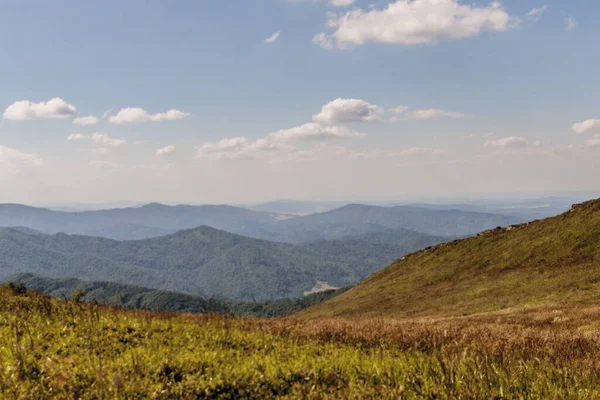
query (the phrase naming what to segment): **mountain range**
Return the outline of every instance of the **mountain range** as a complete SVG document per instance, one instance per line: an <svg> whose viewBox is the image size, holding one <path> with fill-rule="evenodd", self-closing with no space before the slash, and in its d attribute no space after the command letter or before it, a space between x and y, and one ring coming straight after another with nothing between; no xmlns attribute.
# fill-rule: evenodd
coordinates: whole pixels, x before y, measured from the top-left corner
<svg viewBox="0 0 600 400"><path fill-rule="evenodd" d="M65 212L14 204L0 204L0 227L25 227L48 234L63 233L103 237L118 240L137 240L169 235L181 230L207 226L233 233L255 238L288 243L301 243L322 240L342 239L363 234L390 230L405 229L436 236L462 236L474 234L485 229L522 222L520 218L501 215L448 209L440 210L408 206L385 207L361 205L349 205L325 212L303 216L298 216L251 210L233 206L219 205L190 206L186 205L170 206L154 203L139 207L93 211Z"/></svg>

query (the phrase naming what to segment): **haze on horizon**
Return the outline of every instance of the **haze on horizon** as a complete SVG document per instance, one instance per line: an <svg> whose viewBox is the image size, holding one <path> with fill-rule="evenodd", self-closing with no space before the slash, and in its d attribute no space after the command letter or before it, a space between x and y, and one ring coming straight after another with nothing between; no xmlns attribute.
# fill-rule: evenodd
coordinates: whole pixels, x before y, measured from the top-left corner
<svg viewBox="0 0 600 400"><path fill-rule="evenodd" d="M0 15L0 48L6 62L0 64L4 84L0 96L0 201L33 204L105 203L117 201L181 203L246 203L277 199L322 200L448 198L541 195L600 190L600 83L596 78L600 52L595 50L600 28L596 21L600 6L583 0L501 1L416 0L354 1L271 0L256 2L237 0L215 2L107 1L97 5L71 0L52 2L34 0L5 4Z"/></svg>

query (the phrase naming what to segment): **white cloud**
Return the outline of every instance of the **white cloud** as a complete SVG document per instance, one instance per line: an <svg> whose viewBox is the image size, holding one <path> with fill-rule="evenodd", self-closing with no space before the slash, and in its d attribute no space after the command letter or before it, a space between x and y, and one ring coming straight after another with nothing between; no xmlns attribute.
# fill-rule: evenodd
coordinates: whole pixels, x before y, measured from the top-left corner
<svg viewBox="0 0 600 400"><path fill-rule="evenodd" d="M384 113L384 109L360 99L346 99L338 98L323 106L321 112L313 116L313 121L329 124L333 124L349 122L371 122L380 120L380 115Z"/></svg>
<svg viewBox="0 0 600 400"><path fill-rule="evenodd" d="M73 120L73 124L78 125L86 126L89 125L93 125L97 123L98 123L99 119L97 117L93 116L88 116L86 117L78 117Z"/></svg>
<svg viewBox="0 0 600 400"><path fill-rule="evenodd" d="M355 3L357 1L355 0L331 0L330 3L332 6L339 7L346 7L351 5Z"/></svg>
<svg viewBox="0 0 600 400"><path fill-rule="evenodd" d="M574 132L579 133L585 133L589 131L596 130L600 130L600 119L591 119L576 123L575 123L572 128Z"/></svg>
<svg viewBox="0 0 600 400"><path fill-rule="evenodd" d="M476 36L483 31L493 31L502 32L508 30L516 19L509 15L497 0L484 7L479 7L466 4L460 4L458 0L397 0L381 10L375 8L368 10L356 9L341 15L329 14L326 26L334 30L332 34L320 33L313 38L313 42L325 48L345 48L355 45L362 45L369 42L375 42L392 44L417 45L434 44L443 38L463 38Z"/></svg>
<svg viewBox="0 0 600 400"><path fill-rule="evenodd" d="M394 156L407 157L411 156L434 155L442 154L442 150L430 148L416 147L411 148L407 148L397 152L393 152L392 155Z"/></svg>
<svg viewBox="0 0 600 400"><path fill-rule="evenodd" d="M331 36L325 33L326 32L321 32L313 37L312 42L314 44L318 45L322 48L326 49L330 49L334 48L334 42L331 37Z"/></svg>
<svg viewBox="0 0 600 400"><path fill-rule="evenodd" d="M24 166L38 166L42 165L42 160L37 154L25 153L21 151L16 149L3 146L0 145L0 164L3 168Z"/></svg>
<svg viewBox="0 0 600 400"><path fill-rule="evenodd" d="M515 149L524 148L528 146L530 142L526 139L521 137L510 136L512 137L499 138L501 139L486 141L484 145L486 148L505 149Z"/></svg>
<svg viewBox="0 0 600 400"><path fill-rule="evenodd" d="M47 119L63 119L70 118L76 115L77 113L76 107L70 104L60 98L52 98L50 101L35 103L28 101L17 101L6 108L3 115L6 120L24 120Z"/></svg>
<svg viewBox="0 0 600 400"><path fill-rule="evenodd" d="M589 140L588 139L585 143L586 147L588 147L595 148L600 147L600 136L597 136L597 138Z"/></svg>
<svg viewBox="0 0 600 400"><path fill-rule="evenodd" d="M397 114L401 114L405 112L410 108L406 106L398 106L390 110L392 111L392 112Z"/></svg>
<svg viewBox="0 0 600 400"><path fill-rule="evenodd" d="M117 147L122 145L126 143L126 140L112 138L111 136L106 133L93 133L91 137L92 142L99 144L107 145L113 147Z"/></svg>
<svg viewBox="0 0 600 400"><path fill-rule="evenodd" d="M344 127L329 125L323 125L316 123L308 123L300 126L271 133L267 137L252 141L244 137L229 138L221 139L220 141L211 143L205 143L196 148L196 158L219 159L250 159L261 153L282 150L288 151L289 155L295 157L294 154L299 156L303 152L308 152L308 150L297 149L287 143L297 141L320 141L332 138L345 138L362 136L362 134L352 131Z"/></svg>
<svg viewBox="0 0 600 400"><path fill-rule="evenodd" d="M245 137L238 137L234 138L226 138L214 143L204 143L196 149L196 159L205 158L218 160L219 159L234 159L249 158L249 153L251 150L251 144Z"/></svg>
<svg viewBox="0 0 600 400"><path fill-rule="evenodd" d="M350 160L364 159L368 158L369 154L365 151L357 151L350 149L342 147L340 147L335 149L335 155L344 157Z"/></svg>
<svg viewBox="0 0 600 400"><path fill-rule="evenodd" d="M565 23L566 24L565 29L566 31L571 32L575 30L577 28L578 24L576 20L571 16L570 16L566 18Z"/></svg>
<svg viewBox="0 0 600 400"><path fill-rule="evenodd" d="M164 147L157 150L156 153L157 156L162 156L172 154L176 149L177 148L173 145L169 145L169 146Z"/></svg>
<svg viewBox="0 0 600 400"><path fill-rule="evenodd" d="M264 43L274 43L280 37L281 31L277 31L270 36L264 40Z"/></svg>
<svg viewBox="0 0 600 400"><path fill-rule="evenodd" d="M536 22L540 20L542 14L546 11L548 7L547 5L543 5L543 6L536 8L531 9L526 15L527 18Z"/></svg>
<svg viewBox="0 0 600 400"><path fill-rule="evenodd" d="M105 154L109 152L110 150L107 148L99 147L101 148L96 148L92 150L93 153L98 154Z"/></svg>
<svg viewBox="0 0 600 400"><path fill-rule="evenodd" d="M418 110L408 113L408 118L411 119L417 119L417 120L438 118L445 117L455 119L462 118L466 118L470 116L467 114L457 112L453 112L437 109L425 109L423 110Z"/></svg>
<svg viewBox="0 0 600 400"><path fill-rule="evenodd" d="M128 107L120 110L116 115L109 118L109 122L116 124L133 123L156 122L181 119L188 117L190 114L185 112L173 109L163 113L150 114L142 108L136 107Z"/></svg>
<svg viewBox="0 0 600 400"><path fill-rule="evenodd" d="M77 141L87 139L87 135L79 133L72 133L74 134L70 134L67 138L67 140L72 141Z"/></svg>
<svg viewBox="0 0 600 400"><path fill-rule="evenodd" d="M346 138L363 136L363 134L352 131L342 126L328 125L324 125L317 123L308 123L303 125L287 129L277 131L269 134L267 138L275 141L279 141L283 142L301 140L323 140L333 138Z"/></svg>

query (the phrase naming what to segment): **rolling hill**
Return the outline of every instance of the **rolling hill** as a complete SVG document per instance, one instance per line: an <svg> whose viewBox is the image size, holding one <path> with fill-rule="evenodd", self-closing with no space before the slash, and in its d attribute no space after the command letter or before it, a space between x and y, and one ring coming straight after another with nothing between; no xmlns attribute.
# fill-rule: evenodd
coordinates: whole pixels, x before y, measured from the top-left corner
<svg viewBox="0 0 600 400"><path fill-rule="evenodd" d="M317 239L341 239L357 235L388 230L405 229L438 236L467 236L490 228L522 222L521 218L492 214L480 213L456 210L439 210L406 206L386 207L351 204L330 211L281 221L277 224L277 229L270 232L272 236L266 235L266 239L293 242L305 242Z"/></svg>
<svg viewBox="0 0 600 400"><path fill-rule="evenodd" d="M32 207L16 204L0 204L0 226L5 227L19 226L34 229L48 234L63 233L105 237L120 240L135 240L172 234L177 231L202 226L209 226L219 229L242 234L246 231L252 233L264 225L276 222L278 214L247 210L243 208L221 205L190 206L186 205L168 206L156 203L152 203L141 207L137 207L94 211L68 212Z"/></svg>
<svg viewBox="0 0 600 400"><path fill-rule="evenodd" d="M324 301L348 289L332 290L311 294L299 299L281 299L264 302L245 302L214 298L206 298L180 293L146 288L135 285L130 285L111 282L86 281L70 278L55 279L33 274L24 273L14 275L0 282L0 285L12 283L60 299L72 299L75 294L81 293L81 301L123 308L157 311L194 313L224 313L241 316L264 317L277 317L301 310Z"/></svg>
<svg viewBox="0 0 600 400"><path fill-rule="evenodd" d="M103 237L118 240L137 240L169 235L181 230L205 226L255 238L288 243L302 243L320 240L337 240L368 233L404 229L436 236L462 236L474 234L485 229L521 222L519 218L500 215L454 210L433 210L425 208L403 206L389 207L350 205L329 211L300 217L245 209L237 207L217 205L195 206L168 206L154 203L140 207L94 211L69 212L57 211L14 204L0 204L0 227L11 227L18 226L32 229L48 234L63 233Z"/></svg>
<svg viewBox="0 0 600 400"><path fill-rule="evenodd" d="M338 288L353 285L404 254L448 240L447 238L431 236L408 231L397 231L389 234L390 242L368 235L345 241L324 241L298 245L271 242L237 235L207 227L200 227L166 236L136 241L118 241L96 237L62 234L48 235L7 228L0 228L0 279L19 273L28 272L51 277L67 277L95 281L113 281L144 286L149 288L182 292L206 297L219 296L230 299L259 301L291 297L302 297L305 291L309 291L321 280Z"/></svg>
<svg viewBox="0 0 600 400"><path fill-rule="evenodd" d="M600 302L600 199L573 206L571 210L559 216L516 226L483 232L476 237L446 243L406 256L373 275L349 291L331 300L300 313L299 317L342 316L365 317L384 316L405 317L458 316L504 310L526 310L532 308L563 309L571 307L597 307Z"/></svg>

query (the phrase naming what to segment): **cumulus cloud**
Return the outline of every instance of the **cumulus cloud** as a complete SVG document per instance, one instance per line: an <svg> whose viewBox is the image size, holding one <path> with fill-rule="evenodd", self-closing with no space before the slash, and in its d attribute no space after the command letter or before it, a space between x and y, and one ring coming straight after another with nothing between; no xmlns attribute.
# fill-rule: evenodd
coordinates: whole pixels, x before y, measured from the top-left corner
<svg viewBox="0 0 600 400"><path fill-rule="evenodd" d="M437 109L425 109L423 110L418 110L408 113L407 117L410 119L422 120L425 119L441 118L443 117L455 119L462 118L466 118L470 116L464 113L454 112Z"/></svg>
<svg viewBox="0 0 600 400"><path fill-rule="evenodd" d="M171 154L175 152L176 148L174 145L171 145L164 147L157 150L156 153L157 156L163 156Z"/></svg>
<svg viewBox="0 0 600 400"><path fill-rule="evenodd" d="M93 116L88 116L86 117L78 117L73 120L73 124L77 125L81 125L84 126L97 124L99 120L97 117Z"/></svg>
<svg viewBox="0 0 600 400"><path fill-rule="evenodd" d="M92 133L91 138L92 142L99 144L107 145L113 147L117 147L122 145L126 143L126 140L112 138L111 136L106 133Z"/></svg>
<svg viewBox="0 0 600 400"><path fill-rule="evenodd" d="M533 21L538 22L541 18L542 14L546 11L548 7L547 5L543 5L543 6L536 8L531 9L526 15L527 18Z"/></svg>
<svg viewBox="0 0 600 400"><path fill-rule="evenodd" d="M324 125L317 123L307 123L303 125L270 133L267 138L276 141L286 142L290 141L315 140L322 140L334 138L346 138L363 136L363 134L352 131L342 126L330 125Z"/></svg>
<svg viewBox="0 0 600 400"><path fill-rule="evenodd" d="M221 159L234 159L249 158L249 153L251 150L251 143L245 137L238 137L234 138L226 138L214 143L205 143L196 148L196 159L204 158L218 160Z"/></svg>
<svg viewBox="0 0 600 400"><path fill-rule="evenodd" d="M88 138L87 135L79 133L72 133L74 134L70 134L67 138L67 140L71 141L75 141L84 140Z"/></svg>
<svg viewBox="0 0 600 400"><path fill-rule="evenodd" d="M313 115L313 121L329 124L333 124L349 122L366 122L379 121L382 113L386 110L360 99L348 99L338 98L323 106L320 113Z"/></svg>
<svg viewBox="0 0 600 400"><path fill-rule="evenodd" d="M506 137L494 140L490 140L485 142L484 146L487 148L500 149L515 149L524 148L529 145L529 141L527 139L520 137L512 136L510 137Z"/></svg>
<svg viewBox="0 0 600 400"><path fill-rule="evenodd" d="M575 30L577 28L578 24L576 20L571 16L570 16L566 18L565 23L565 29L567 32L571 32Z"/></svg>
<svg viewBox="0 0 600 400"><path fill-rule="evenodd" d="M321 141L334 138L345 138L361 136L363 134L352 131L344 127L331 125L322 125L318 123L308 123L300 126L271 133L264 138L252 141L244 137L226 138L217 142L205 143L196 148L196 158L219 159L246 159L253 158L259 153L280 150L288 150L290 153L302 151L295 148L288 143L298 141Z"/></svg>
<svg viewBox="0 0 600 400"><path fill-rule="evenodd" d="M585 133L589 131L600 130L600 119L590 119L581 122L575 123L572 128L574 132L579 133Z"/></svg>
<svg viewBox="0 0 600 400"><path fill-rule="evenodd" d="M509 15L498 1L494 1L488 5L483 7L467 4L462 4L457 0L397 0L381 10L374 8L368 10L356 9L341 15L329 14L326 26L333 29L332 33L320 33L313 38L313 42L325 48L346 48L371 42L408 45L431 45L445 38L464 38L476 36L483 31L503 32L510 28L515 19Z"/></svg>
<svg viewBox="0 0 600 400"><path fill-rule="evenodd" d="M4 168L12 167L29 166L38 166L42 165L42 160L37 154L27 153L21 151L16 149L3 146L0 145L0 165Z"/></svg>
<svg viewBox="0 0 600 400"><path fill-rule="evenodd" d="M351 5L355 3L357 1L355 0L331 0L330 3L332 6L339 7L346 7Z"/></svg>
<svg viewBox="0 0 600 400"><path fill-rule="evenodd" d="M391 111L396 114L401 114L405 112L410 108L406 106L398 106L390 110Z"/></svg>
<svg viewBox="0 0 600 400"><path fill-rule="evenodd" d="M52 98L51 100L44 102L34 103L30 101L17 101L7 107L4 112L3 117L8 120L22 120L49 119L63 119L70 118L76 115L77 113L76 107L59 98Z"/></svg>
<svg viewBox="0 0 600 400"><path fill-rule="evenodd" d="M269 43L267 44L274 43L280 37L281 31L277 31L270 36L264 40L264 43Z"/></svg>
<svg viewBox="0 0 600 400"><path fill-rule="evenodd" d="M136 107L128 107L120 110L116 115L109 118L110 123L118 124L133 123L156 122L183 119L189 116L189 113L173 109L170 110L164 113L151 114L142 108Z"/></svg>

